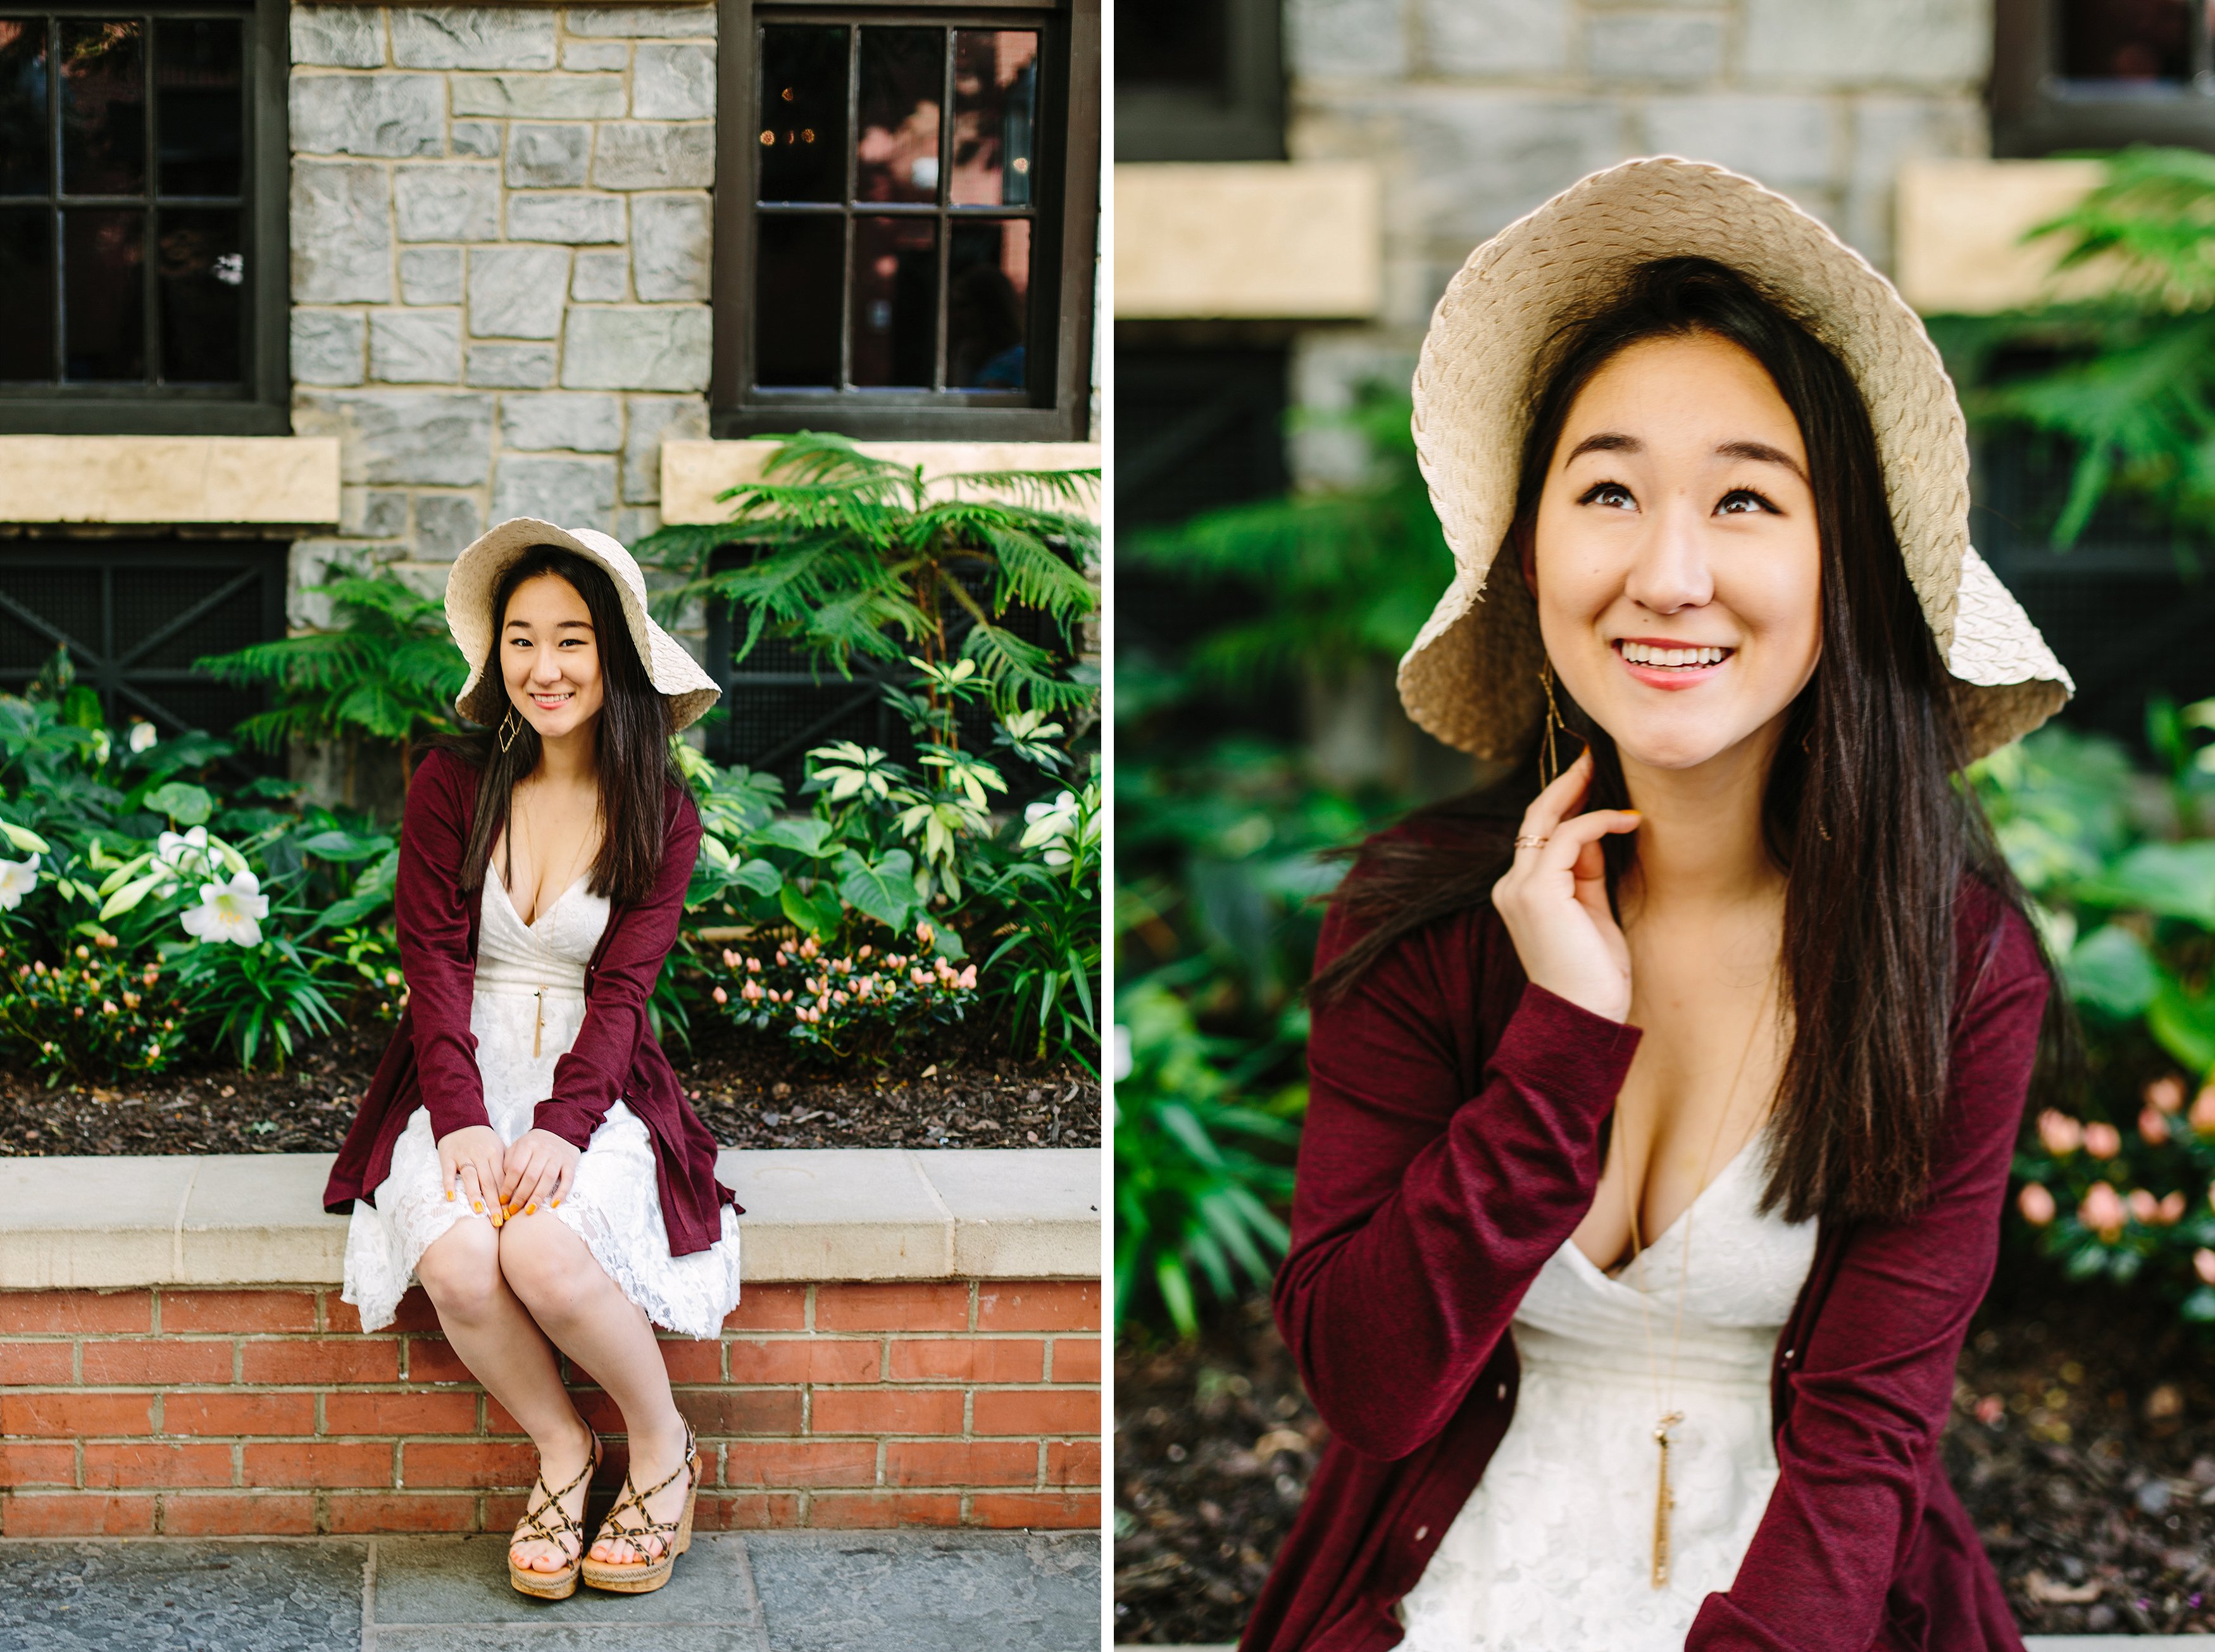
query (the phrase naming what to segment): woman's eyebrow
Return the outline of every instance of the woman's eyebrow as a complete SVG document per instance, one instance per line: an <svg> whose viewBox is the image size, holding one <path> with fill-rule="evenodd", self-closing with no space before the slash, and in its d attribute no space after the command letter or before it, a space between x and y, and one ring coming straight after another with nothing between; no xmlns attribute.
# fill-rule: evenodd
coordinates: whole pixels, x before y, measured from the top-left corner
<svg viewBox="0 0 2215 1652"><path fill-rule="evenodd" d="M1635 453L1644 451L1643 443L1637 438L1623 433L1602 432L1586 437L1563 458L1562 463L1564 466L1583 454L1592 451L1618 451Z"/></svg>
<svg viewBox="0 0 2215 1652"><path fill-rule="evenodd" d="M1715 451L1718 456L1777 464L1788 469L1805 484L1809 481L1802 466L1789 455L1768 445L1756 441L1742 440L1720 444Z"/></svg>

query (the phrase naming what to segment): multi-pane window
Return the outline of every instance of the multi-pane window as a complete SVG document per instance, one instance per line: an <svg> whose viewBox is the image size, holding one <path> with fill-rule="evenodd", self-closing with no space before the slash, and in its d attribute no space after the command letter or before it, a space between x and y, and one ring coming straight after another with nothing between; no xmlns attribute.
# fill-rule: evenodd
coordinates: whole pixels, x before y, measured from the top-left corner
<svg viewBox="0 0 2215 1652"><path fill-rule="evenodd" d="M83 427L129 428L148 405L167 404L172 416L154 427L196 429L193 402L244 403L266 396L267 348L256 336L256 308L271 285L261 267L268 236L255 203L257 138L267 126L253 105L257 17L250 7L144 9L107 8L0 14L0 414L12 427L68 428L34 413L71 405L107 410L107 422ZM254 427L234 418L214 427Z"/></svg>
<svg viewBox="0 0 2215 1652"><path fill-rule="evenodd" d="M1072 244L1072 129L1088 127L1096 158L1096 87L1080 118L1071 107L1068 16L1052 11L774 10L726 5L743 14L736 39L751 40L746 109L725 113L722 236L733 283L719 289L717 403L762 430L809 425L866 435L1067 436L1089 364L1090 212ZM1084 262L1069 280L1073 249Z"/></svg>
<svg viewBox="0 0 2215 1652"><path fill-rule="evenodd" d="M1994 152L2008 156L2035 156L2059 150L2152 142L2215 148L2215 21L2201 0L1998 0L1995 13L1996 46L1993 85Z"/></svg>
<svg viewBox="0 0 2215 1652"><path fill-rule="evenodd" d="M1282 160L1283 74L1279 54L1279 0L1120 0L1116 9L1116 158L1123 162Z"/></svg>

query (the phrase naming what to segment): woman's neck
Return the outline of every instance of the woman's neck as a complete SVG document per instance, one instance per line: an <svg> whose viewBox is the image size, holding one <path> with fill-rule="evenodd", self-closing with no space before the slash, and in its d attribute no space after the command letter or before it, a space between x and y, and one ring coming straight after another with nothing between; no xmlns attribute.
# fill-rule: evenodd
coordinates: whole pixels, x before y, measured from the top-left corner
<svg viewBox="0 0 2215 1652"><path fill-rule="evenodd" d="M531 783L563 789L592 787L596 783L596 742L597 722L596 718L578 728L555 739L541 738L540 761L529 778Z"/></svg>
<svg viewBox="0 0 2215 1652"><path fill-rule="evenodd" d="M1785 878L1768 851L1763 829L1763 799L1782 725L1772 723L1734 747L1690 770L1666 770L1646 766L1626 755L1620 758L1631 806L1641 813L1633 870L1626 881L1625 902L1649 917L1660 910L1731 908L1781 900Z"/></svg>

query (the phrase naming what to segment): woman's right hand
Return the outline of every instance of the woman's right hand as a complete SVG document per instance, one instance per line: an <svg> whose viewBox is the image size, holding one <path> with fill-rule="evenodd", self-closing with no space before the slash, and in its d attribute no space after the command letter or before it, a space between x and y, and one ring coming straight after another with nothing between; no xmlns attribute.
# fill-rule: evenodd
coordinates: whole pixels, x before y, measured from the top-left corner
<svg viewBox="0 0 2215 1652"><path fill-rule="evenodd" d="M502 1223L497 1195L502 1179L503 1145L498 1133L487 1124L457 1128L438 1139L437 1149L443 1184L449 1199L458 1197L469 1202L474 1213L488 1214L496 1227Z"/></svg>
<svg viewBox="0 0 2215 1652"><path fill-rule="evenodd" d="M1626 1019L1631 1003L1630 961L1627 943L1610 908L1602 844L1607 835L1636 829L1641 817L1633 810L1606 810L1569 815L1588 790L1594 765L1589 748L1537 795L1524 817L1512 865L1493 888L1493 904L1506 927L1530 981L1580 1007L1615 1022Z"/></svg>

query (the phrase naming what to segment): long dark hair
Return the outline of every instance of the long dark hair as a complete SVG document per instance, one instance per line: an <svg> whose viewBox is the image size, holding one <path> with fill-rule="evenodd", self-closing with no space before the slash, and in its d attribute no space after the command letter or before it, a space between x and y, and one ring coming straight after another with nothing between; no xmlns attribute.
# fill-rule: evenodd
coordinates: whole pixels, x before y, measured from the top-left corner
<svg viewBox="0 0 2215 1652"><path fill-rule="evenodd" d="M604 838L589 874L588 890L620 904L637 902L649 894L661 868L666 788L673 776L670 702L655 689L635 646L611 576L597 562L562 548L543 545L531 548L503 573L492 594L491 654L472 708L509 709L500 655L508 604L522 583L544 574L556 574L574 588L588 609L599 657L604 699L595 733L594 758ZM475 814L462 857L458 888L468 894L481 887L496 831L507 816L514 784L537 770L542 740L519 713L509 725L512 739L503 750L495 717L491 727L438 739L436 745L456 752L480 771Z"/></svg>
<svg viewBox="0 0 2215 1652"><path fill-rule="evenodd" d="M1899 1218L1924 1198L1945 1101L1955 978L1954 912L1965 874L1980 877L2007 906L2027 916L2026 903L1972 795L1951 779L1963 751L1950 680L1917 601L1893 527L1869 414L1850 375L1828 348L1738 273L1706 259L1677 258L1643 266L1602 308L1564 323L1539 361L1535 413L1522 457L1516 513L1493 576L1512 578L1532 533L1543 484L1574 402L1599 370L1629 345L1647 339L1708 335L1739 346L1766 370L1796 421L1807 449L1820 542L1821 654L1813 678L1791 704L1763 796L1762 823L1766 851L1788 875L1781 964L1792 1025L1761 1207L1795 1222L1813 1216ZM1401 937L1445 916L1484 904L1512 856L1511 838L1537 786L1535 753L1503 782L1410 817L1413 830L1371 840L1335 900L1362 931L1310 984L1317 1002L1336 1000ZM1564 696L1563 717L1591 743L1596 768L1586 808L1624 808L1629 801L1614 741ZM1629 836L1606 839L1611 891L1636 851Z"/></svg>

